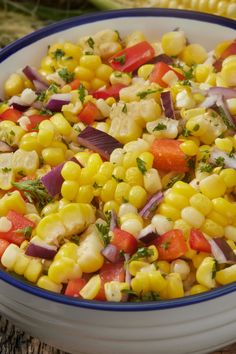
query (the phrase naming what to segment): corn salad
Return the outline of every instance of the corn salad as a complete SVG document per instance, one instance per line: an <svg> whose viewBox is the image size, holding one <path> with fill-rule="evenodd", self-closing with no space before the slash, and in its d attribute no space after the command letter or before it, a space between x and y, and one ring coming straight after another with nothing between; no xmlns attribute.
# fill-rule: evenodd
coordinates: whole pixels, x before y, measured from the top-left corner
<svg viewBox="0 0 236 354"><path fill-rule="evenodd" d="M79 39L77 43L67 41L51 44L38 69L29 65L11 74L4 84L5 97L0 106L0 259L3 268L21 276L42 289L87 300L122 302L127 301L156 301L199 294L236 281L236 42L233 38L220 43L209 52L200 43L192 43L181 29L166 33L151 43L140 30L121 38L117 30L107 29Z"/></svg>

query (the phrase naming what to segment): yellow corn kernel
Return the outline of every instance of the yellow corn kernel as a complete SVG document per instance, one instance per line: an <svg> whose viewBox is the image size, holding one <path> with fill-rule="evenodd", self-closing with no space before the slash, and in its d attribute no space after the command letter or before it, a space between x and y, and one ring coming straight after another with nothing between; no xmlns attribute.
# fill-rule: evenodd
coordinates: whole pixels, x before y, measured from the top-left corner
<svg viewBox="0 0 236 354"><path fill-rule="evenodd" d="M159 292L163 290L167 285L167 283L165 279L162 275L160 271L161 270L154 270L147 273L148 275L150 287L150 291ZM140 273L141 273L140 271L137 275L138 278Z"/></svg>
<svg viewBox="0 0 236 354"><path fill-rule="evenodd" d="M188 223L190 225L196 228L200 228L204 222L205 219L203 214L200 212L195 208L191 206L189 207L184 207L186 208L182 209L181 214L182 219Z"/></svg>
<svg viewBox="0 0 236 354"><path fill-rule="evenodd" d="M112 282L105 283L104 286L106 299L107 301L120 302L122 301L123 294L122 291L125 290L129 290L130 287L128 283L124 282L114 281L110 281Z"/></svg>
<svg viewBox="0 0 236 354"><path fill-rule="evenodd" d="M128 269L130 273L132 276L136 276L137 273L140 272L141 269L145 267L149 266L149 263L148 263L144 261L136 260L138 261L131 261L128 265Z"/></svg>
<svg viewBox="0 0 236 354"><path fill-rule="evenodd" d="M130 167L137 167L137 162L136 160L138 156L138 153L133 151L134 152L129 152L131 151L127 152L126 152L123 157L123 167L126 169ZM123 152L124 154L124 151Z"/></svg>
<svg viewBox="0 0 236 354"><path fill-rule="evenodd" d="M207 287L200 284L195 284L197 285L192 286L190 290L190 295L195 295L205 292L209 290L209 288L207 288Z"/></svg>
<svg viewBox="0 0 236 354"><path fill-rule="evenodd" d="M186 64L190 66L194 64L201 64L206 60L208 55L207 54L206 50L199 44L191 44L186 47L183 50L181 54L181 58Z"/></svg>
<svg viewBox="0 0 236 354"><path fill-rule="evenodd" d="M236 186L236 170L231 168L226 168L228 169L224 169L220 172L220 176L223 178L224 182L225 183L227 188L231 188Z"/></svg>
<svg viewBox="0 0 236 354"><path fill-rule="evenodd" d="M125 201L127 201L127 198L129 194L131 187L128 183L122 182L120 183L118 183L115 191L115 195L114 198L117 203L121 204Z"/></svg>
<svg viewBox="0 0 236 354"><path fill-rule="evenodd" d="M147 64L140 66L140 68L138 70L138 77L143 78L145 80L147 80L154 68L154 65L152 64Z"/></svg>
<svg viewBox="0 0 236 354"><path fill-rule="evenodd" d="M112 200L110 201L109 201L104 204L103 211L105 213L109 211L110 211L114 210L117 214L119 210L119 205L116 201Z"/></svg>
<svg viewBox="0 0 236 354"><path fill-rule="evenodd" d="M62 287L62 285L61 284L57 284L50 280L48 276L44 275L40 277L37 282L37 286L40 288L57 293L61 293Z"/></svg>
<svg viewBox="0 0 236 354"><path fill-rule="evenodd" d="M99 169L97 173L94 178L95 182L99 185L104 185L112 176L113 171L114 167L114 165L110 162L107 161L103 163L102 164Z"/></svg>
<svg viewBox="0 0 236 354"><path fill-rule="evenodd" d="M200 137L202 137L207 131L208 127L208 123L206 120L205 121L201 115L200 116L196 116L192 118L191 118L187 121L186 126L187 130L189 130L193 136Z"/></svg>
<svg viewBox="0 0 236 354"><path fill-rule="evenodd" d="M102 87L106 86L106 82L100 79L95 77L91 82L91 87L93 90L97 90Z"/></svg>
<svg viewBox="0 0 236 354"><path fill-rule="evenodd" d="M107 81L108 81L111 74L112 74L113 70L109 65L105 64L102 64L98 66L95 72L95 76L100 79L106 82Z"/></svg>
<svg viewBox="0 0 236 354"><path fill-rule="evenodd" d="M16 73L12 73L14 74L11 74L4 84L4 89L6 96L10 97L16 95L18 95L23 91L24 87L24 82L23 77Z"/></svg>
<svg viewBox="0 0 236 354"><path fill-rule="evenodd" d="M174 221L180 218L181 215L179 209L176 208L166 203L161 203L161 204L158 209L158 213Z"/></svg>
<svg viewBox="0 0 236 354"><path fill-rule="evenodd" d="M146 40L145 36L142 31L135 31L125 36L124 41L126 47L130 47L135 45L136 44Z"/></svg>
<svg viewBox="0 0 236 354"><path fill-rule="evenodd" d="M87 162L86 167L90 173L94 174L97 173L103 163L103 162L99 154L98 153L94 153L90 155Z"/></svg>
<svg viewBox="0 0 236 354"><path fill-rule="evenodd" d="M121 225L121 229L130 233L135 236L139 236L138 235L143 228L143 221L141 217L138 214L134 213L128 213L126 214L121 216L120 221Z"/></svg>
<svg viewBox="0 0 236 354"><path fill-rule="evenodd" d="M80 165L78 163L71 161L69 161L65 163L61 171L61 173L62 177L66 180L73 181L78 181L79 177L80 177L81 169Z"/></svg>
<svg viewBox="0 0 236 354"><path fill-rule="evenodd" d="M66 55L70 57L71 56L77 60L79 60L81 56L81 48L78 46L74 44L69 42L65 42L64 45L63 49Z"/></svg>
<svg viewBox="0 0 236 354"><path fill-rule="evenodd" d="M51 123L52 122L56 129L61 135L68 136L71 134L72 128L71 126L61 113L55 113L50 119Z"/></svg>
<svg viewBox="0 0 236 354"><path fill-rule="evenodd" d="M168 192L165 197L165 202L170 205L178 209L182 209L187 206L189 205L189 199L184 196L183 196L177 192L171 190L171 191Z"/></svg>
<svg viewBox="0 0 236 354"><path fill-rule="evenodd" d="M66 243L62 245L54 258L54 260L58 260L65 257L73 260L76 262L78 258L77 254L78 248L78 247L75 243L71 242L66 242Z"/></svg>
<svg viewBox="0 0 236 354"><path fill-rule="evenodd" d="M13 192L6 194L0 199L0 216L3 216L7 214L9 212L7 211L13 210L19 213L24 215L26 212L26 204L21 195L19 191L13 191Z"/></svg>
<svg viewBox="0 0 236 354"><path fill-rule="evenodd" d="M18 246L12 243L6 248L1 258L1 262L4 267L8 269L6 270L13 270L14 268L15 262L16 264L17 259L22 251L21 250Z"/></svg>
<svg viewBox="0 0 236 354"><path fill-rule="evenodd" d="M207 255L209 254L202 252L199 253L194 255L194 257L192 259L193 264L196 269L199 268L200 265L205 258L209 256Z"/></svg>
<svg viewBox="0 0 236 354"><path fill-rule="evenodd" d="M117 182L113 179L109 179L104 185L101 190L100 197L103 202L107 202L114 199L115 192L117 187Z"/></svg>
<svg viewBox="0 0 236 354"><path fill-rule="evenodd" d="M189 264L185 261L181 259L176 259L178 260L172 261L171 266L171 272L174 273L180 274L182 280L186 280L188 276L190 273L190 269Z"/></svg>
<svg viewBox="0 0 236 354"><path fill-rule="evenodd" d="M188 140L184 141L180 146L180 149L188 156L193 156L197 155L198 151L198 147L196 143L195 142L190 140Z"/></svg>
<svg viewBox="0 0 236 354"><path fill-rule="evenodd" d="M178 181L173 185L172 190L188 198L189 198L195 194L196 192L196 190L191 186L187 183L180 181Z"/></svg>
<svg viewBox="0 0 236 354"><path fill-rule="evenodd" d="M94 174L90 168L89 170L86 166L85 168L82 168L81 171L80 176L78 181L79 185L89 185L87 184L93 185L94 183Z"/></svg>
<svg viewBox="0 0 236 354"><path fill-rule="evenodd" d="M93 71L95 70L102 64L101 59L98 55L88 55L84 54L86 55L82 55L80 59L80 66L81 66L88 69Z"/></svg>
<svg viewBox="0 0 236 354"><path fill-rule="evenodd" d="M42 59L41 64L41 69L42 69L47 72L49 73L53 73L54 72L54 68L58 67L57 66L57 61L50 56L46 56Z"/></svg>
<svg viewBox="0 0 236 354"><path fill-rule="evenodd" d="M192 249L191 248L188 241L189 237L189 233L188 236L185 238L187 242L187 246L188 248L184 255L184 257L190 260L193 260L194 256L195 257L197 253L198 252Z"/></svg>
<svg viewBox="0 0 236 354"><path fill-rule="evenodd" d="M36 283L42 272L43 268L41 261L42 260L32 258L29 263L24 273L24 277L29 281L35 283Z"/></svg>
<svg viewBox="0 0 236 354"><path fill-rule="evenodd" d="M166 287L167 295L168 299L179 298L184 296L184 294L183 283L180 274L176 273L169 273L166 278L167 282L167 289Z"/></svg>
<svg viewBox="0 0 236 354"><path fill-rule="evenodd" d="M178 229L182 231L184 235L185 239L187 239L188 238L191 227L190 226L187 222L182 219L179 219L175 221L173 227L174 229Z"/></svg>
<svg viewBox="0 0 236 354"><path fill-rule="evenodd" d="M52 143L54 136L54 132L50 130L43 129L39 129L38 136L37 134L37 139L38 143L44 147L48 147Z"/></svg>
<svg viewBox="0 0 236 354"><path fill-rule="evenodd" d="M39 224L37 226L36 230L36 234L41 238L47 242L50 243L56 240L59 236L63 236L65 233L65 228L63 224L59 215L60 214L50 214L40 220Z"/></svg>
<svg viewBox="0 0 236 354"><path fill-rule="evenodd" d="M15 263L14 266L14 272L18 274L19 275L23 275L27 267L31 260L31 258L27 256L23 253L19 253Z"/></svg>
<svg viewBox="0 0 236 354"><path fill-rule="evenodd" d="M91 70L87 68L81 66L77 66L74 71L76 78L78 78L83 81L87 81L90 82L94 77L94 72Z"/></svg>
<svg viewBox="0 0 236 354"><path fill-rule="evenodd" d="M227 105L229 110L232 115L236 115L236 98L232 98L227 100Z"/></svg>
<svg viewBox="0 0 236 354"><path fill-rule="evenodd" d="M147 170L144 176L143 177L144 187L149 194L153 194L162 189L162 184L161 179L158 172L155 168L150 168L152 169ZM137 184L141 185L143 184L141 184L137 182Z"/></svg>
<svg viewBox="0 0 236 354"><path fill-rule="evenodd" d="M122 182L124 181L126 172L124 167L122 166L116 166L113 171L112 176L117 182Z"/></svg>
<svg viewBox="0 0 236 354"><path fill-rule="evenodd" d="M50 147L42 150L42 156L45 163L50 165L53 166L53 167L58 165L63 162L65 158L65 154L63 150L60 148Z"/></svg>
<svg viewBox="0 0 236 354"><path fill-rule="evenodd" d="M62 208L70 203L70 201L64 198L63 198L59 200L58 209L58 210L62 209Z"/></svg>
<svg viewBox="0 0 236 354"><path fill-rule="evenodd" d="M152 245L148 247L148 251L149 249L152 253L152 255L148 256L147 259L149 263L151 263L155 262L158 258L159 254L158 253L158 248L157 250L156 246Z"/></svg>
<svg viewBox="0 0 236 354"><path fill-rule="evenodd" d="M222 237L224 234L224 228L220 225L212 220L207 218L204 222L201 228L202 231L208 235L212 237Z"/></svg>
<svg viewBox="0 0 236 354"><path fill-rule="evenodd" d="M227 40L222 42L221 42L216 45L218 46L216 46L214 51L217 58L219 58L224 51L232 42L231 40ZM216 10L216 8L213 9Z"/></svg>
<svg viewBox="0 0 236 354"><path fill-rule="evenodd" d="M48 276L50 280L57 284L66 283L71 279L75 279L81 277L82 273L80 266L73 260L69 258L65 257L61 257L60 259L56 260L53 261L49 268L48 272Z"/></svg>
<svg viewBox="0 0 236 354"><path fill-rule="evenodd" d="M222 78L225 82L227 86L231 87L236 85L235 70L236 72L236 62L234 61L235 62L230 62L226 64L222 67L221 74Z"/></svg>
<svg viewBox="0 0 236 354"><path fill-rule="evenodd" d="M140 208L146 203L147 198L147 194L144 188L140 186L136 185L137 186L132 186L129 192L128 197L129 202L135 206L135 207L139 209Z"/></svg>
<svg viewBox="0 0 236 354"><path fill-rule="evenodd" d="M226 225L224 232L225 232L225 236L228 240L232 240L232 241L236 242L236 227L234 226L228 225L227 227Z"/></svg>
<svg viewBox="0 0 236 354"><path fill-rule="evenodd" d="M217 198L212 200L214 210L219 213L228 218L232 218L236 216L236 204L230 202L223 198Z"/></svg>
<svg viewBox="0 0 236 354"><path fill-rule="evenodd" d="M76 197L76 202L79 203L91 203L92 200L94 196L94 190L92 186L90 185L83 185L79 187Z"/></svg>
<svg viewBox="0 0 236 354"><path fill-rule="evenodd" d="M229 246L230 246L232 250L235 250L236 249L236 245L234 241L229 239L226 241Z"/></svg>
<svg viewBox="0 0 236 354"><path fill-rule="evenodd" d="M198 64L195 69L195 77L197 82L201 83L205 82L207 78L212 71L212 69L211 65L203 64Z"/></svg>
<svg viewBox="0 0 236 354"><path fill-rule="evenodd" d="M204 195L200 193L197 193L191 197L189 201L191 206L195 208L199 211L205 216L209 214L211 211L213 206L212 202L209 198Z"/></svg>
<svg viewBox="0 0 236 354"><path fill-rule="evenodd" d="M126 170L125 175L125 182L132 186L137 185L143 186L143 176L138 167L130 167Z"/></svg>
<svg viewBox="0 0 236 354"><path fill-rule="evenodd" d="M142 293L146 293L146 292L150 291L150 284L149 280L148 273L142 272L138 272L136 276L131 280L131 286L132 290L138 293L138 294Z"/></svg>
<svg viewBox="0 0 236 354"><path fill-rule="evenodd" d="M71 201L75 199L79 188L79 184L75 181L67 180L63 182L61 188L61 195L65 198Z"/></svg>
<svg viewBox="0 0 236 354"><path fill-rule="evenodd" d="M127 86L131 84L132 80L131 76L127 73L123 72L115 71L110 75L110 78L109 78L112 85L121 84Z"/></svg>
<svg viewBox="0 0 236 354"><path fill-rule="evenodd" d="M39 143L37 139L37 133L28 133L24 135L20 141L19 144L20 149L27 151L31 151L34 150L38 153L40 153L42 149L42 147Z"/></svg>
<svg viewBox="0 0 236 354"><path fill-rule="evenodd" d="M215 143L216 147L223 151L224 151L228 153L230 153L231 152L233 148L233 144L231 140L228 138L217 138L215 141Z"/></svg>
<svg viewBox="0 0 236 354"><path fill-rule="evenodd" d="M233 266L230 266L217 272L216 273L216 280L219 284L224 285L231 283L236 281L236 265L231 265Z"/></svg>
<svg viewBox="0 0 236 354"><path fill-rule="evenodd" d="M186 39L183 31L171 31L173 32L168 32L163 35L161 41L162 46L164 53L170 56L176 56L180 54L184 49L186 44Z"/></svg>
<svg viewBox="0 0 236 354"><path fill-rule="evenodd" d="M152 168L154 157L152 153L148 152L144 152L139 155L139 159L141 159L144 163L147 170L150 170L148 169ZM138 162L137 163L138 165Z"/></svg>
<svg viewBox="0 0 236 354"><path fill-rule="evenodd" d="M164 260L160 261L157 261L156 263L157 269L161 271L161 273L167 274L170 273L170 263L166 262L168 261L163 261Z"/></svg>
<svg viewBox="0 0 236 354"><path fill-rule="evenodd" d="M196 278L199 284L211 289L216 287L216 282L214 276L216 268L216 262L214 258L210 257L206 257L201 263L196 272Z"/></svg>
<svg viewBox="0 0 236 354"><path fill-rule="evenodd" d="M207 177L200 181L199 187L202 193L210 199L214 199L215 198L220 197L225 194L226 188L223 178L216 174L214 174L212 175Z"/></svg>
<svg viewBox="0 0 236 354"><path fill-rule="evenodd" d="M99 275L94 275L96 276L91 277L88 282L82 289L80 292L80 294L84 299L91 300L95 298L99 291L101 287L101 279Z"/></svg>

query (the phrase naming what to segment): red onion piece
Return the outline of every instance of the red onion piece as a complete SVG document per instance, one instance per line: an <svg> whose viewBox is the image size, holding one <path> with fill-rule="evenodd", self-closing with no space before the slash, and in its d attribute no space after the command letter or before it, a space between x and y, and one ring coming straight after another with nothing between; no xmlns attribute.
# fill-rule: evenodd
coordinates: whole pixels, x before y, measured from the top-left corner
<svg viewBox="0 0 236 354"><path fill-rule="evenodd" d="M118 148L122 148L123 146L120 142L108 134L92 127L91 126L87 126L78 136L78 140L79 144L91 150L99 153L105 160L109 160L110 156L110 155L114 149Z"/></svg>
<svg viewBox="0 0 236 354"><path fill-rule="evenodd" d="M33 101L32 107L36 109L41 110L43 107L43 102L39 101L35 101L34 103Z"/></svg>
<svg viewBox="0 0 236 354"><path fill-rule="evenodd" d="M53 95L52 95L46 105L46 108L53 112L57 112L61 111L62 106L70 103L71 99L71 94L55 94Z"/></svg>
<svg viewBox="0 0 236 354"><path fill-rule="evenodd" d="M11 146L10 146L6 143L2 141L0 141L0 151L1 153L8 152L13 152L15 149Z"/></svg>
<svg viewBox="0 0 236 354"><path fill-rule="evenodd" d="M147 65L148 64L155 64L159 62L163 62L169 65L173 65L174 64L174 60L172 58L165 54L161 54L148 61Z"/></svg>
<svg viewBox="0 0 236 354"><path fill-rule="evenodd" d="M210 244L212 253L217 262L220 264L224 263L225 264L235 264L236 262L236 256L231 248L226 241L222 238L212 238L214 239L209 239L208 241Z"/></svg>
<svg viewBox="0 0 236 354"><path fill-rule="evenodd" d="M236 89L231 88L219 87L211 87L210 89L209 87L208 94L211 96L223 96L226 98L224 99L236 98Z"/></svg>
<svg viewBox="0 0 236 354"><path fill-rule="evenodd" d="M33 82L34 81L38 81L46 85L48 89L49 85L49 83L47 81L37 70L37 69L28 65L22 70L25 75L29 80Z"/></svg>
<svg viewBox="0 0 236 354"><path fill-rule="evenodd" d="M120 261L121 259L121 255L119 250L115 245L109 244L101 251L101 253L108 261L112 263L116 263Z"/></svg>
<svg viewBox="0 0 236 354"><path fill-rule="evenodd" d="M67 161L65 161L51 170L51 171L47 173L43 176L41 177L41 181L45 188L52 197L54 197L58 194L60 193L62 184L64 181L63 177L61 175L61 171L64 165ZM72 158L73 159L69 160L77 163L80 164L76 158Z"/></svg>
<svg viewBox="0 0 236 354"><path fill-rule="evenodd" d="M156 209L157 207L161 202L164 198L164 196L162 192L158 192L151 196L151 197L145 205L139 212L139 215L143 217L144 219L148 219Z"/></svg>
<svg viewBox="0 0 236 354"><path fill-rule="evenodd" d="M213 164L215 163L217 158L222 157L224 160L224 167L227 168L232 168L236 170L236 153L232 154L232 157L230 157L227 153L216 148L214 148L213 150L212 148L211 154L209 160L209 162Z"/></svg>
<svg viewBox="0 0 236 354"><path fill-rule="evenodd" d="M161 99L161 103L165 116L172 119L176 119L175 114L173 101L170 90L165 92L162 92L160 98Z"/></svg>
<svg viewBox="0 0 236 354"><path fill-rule="evenodd" d="M206 108L206 109L214 106L216 103L218 99L218 96L216 95L213 95L206 97L204 101L200 104L200 107Z"/></svg>
<svg viewBox="0 0 236 354"><path fill-rule="evenodd" d="M22 102L21 98L18 96L12 96L10 100L8 102L9 106L11 106L15 109L16 109L20 111L24 111L28 109L29 107L29 105L24 105Z"/></svg>
<svg viewBox="0 0 236 354"><path fill-rule="evenodd" d="M150 244L153 240L157 238L158 235L156 231L154 226L153 225L149 225L146 227L139 233L138 240L144 243L145 244Z"/></svg>
<svg viewBox="0 0 236 354"><path fill-rule="evenodd" d="M40 92L44 91L48 89L48 84L45 84L45 83L38 80L33 80L33 82L36 92Z"/></svg>
<svg viewBox="0 0 236 354"><path fill-rule="evenodd" d="M29 256L36 257L44 259L51 260L53 259L57 252L57 248L55 246L51 246L46 244L41 245L30 242L25 252L25 254Z"/></svg>

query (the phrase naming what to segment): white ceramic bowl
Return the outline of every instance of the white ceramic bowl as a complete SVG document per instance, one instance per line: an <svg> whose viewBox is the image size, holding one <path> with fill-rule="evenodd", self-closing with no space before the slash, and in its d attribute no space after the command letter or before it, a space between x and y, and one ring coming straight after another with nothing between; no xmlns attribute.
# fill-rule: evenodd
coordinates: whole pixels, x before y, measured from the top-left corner
<svg viewBox="0 0 236 354"><path fill-rule="evenodd" d="M13 277L4 271L0 271L0 308L1 312L26 331L46 342L71 353L84 354L174 354L207 353L235 341L236 325L236 284L225 286L204 294L173 300L151 303L125 303L119 304L83 301L48 292L35 287ZM45 54L48 45L59 40L70 40L75 41L82 36L95 33L100 30L107 28L118 29L122 35L137 29L142 30L150 40L161 36L165 32L178 27L185 31L190 41L203 44L207 49L211 49L218 42L236 37L236 25L235 21L209 15L175 10L136 9L131 10L93 14L89 16L76 18L53 25L38 31L12 44L0 52L0 83L4 81L8 75L27 64L37 65Z"/></svg>

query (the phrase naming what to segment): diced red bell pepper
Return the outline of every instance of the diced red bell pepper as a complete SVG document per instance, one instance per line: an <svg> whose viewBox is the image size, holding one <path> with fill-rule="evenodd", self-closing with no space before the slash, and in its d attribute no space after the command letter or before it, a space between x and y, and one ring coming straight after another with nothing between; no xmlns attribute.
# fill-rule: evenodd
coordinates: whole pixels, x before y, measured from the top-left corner
<svg viewBox="0 0 236 354"><path fill-rule="evenodd" d="M1 258L6 249L10 244L7 240L1 239L0 240L0 258Z"/></svg>
<svg viewBox="0 0 236 354"><path fill-rule="evenodd" d="M75 297L81 298L80 292L85 285L86 285L87 281L85 279L81 278L76 278L78 279L70 280L69 281L65 291L65 295Z"/></svg>
<svg viewBox="0 0 236 354"><path fill-rule="evenodd" d="M163 77L167 72L172 71L176 74L179 80L184 80L184 76L180 73L165 63L163 62L158 62L155 66L149 77L149 81L152 82L158 83L161 87L168 87L168 84L162 80Z"/></svg>
<svg viewBox="0 0 236 354"><path fill-rule="evenodd" d="M117 99L119 98L119 93L122 88L127 87L126 85L120 84L116 84L111 86L110 86L104 89L101 89L97 90L94 92L92 94L94 98L99 99L99 98L106 99L110 97Z"/></svg>
<svg viewBox="0 0 236 354"><path fill-rule="evenodd" d="M74 80L68 84L71 88L73 90L79 89L77 88L79 87L81 83L80 79L76 79Z"/></svg>
<svg viewBox="0 0 236 354"><path fill-rule="evenodd" d="M187 252L188 248L182 231L180 230L174 229L162 235L157 237L153 242L153 244L157 247L159 255L159 259L162 260L166 260L171 261L178 258L182 256Z"/></svg>
<svg viewBox="0 0 236 354"><path fill-rule="evenodd" d="M142 65L149 61L150 60L155 57L155 52L152 46L146 41L143 41L139 43L130 47L126 48L118 53L117 53L112 57L109 59L109 63L112 67L115 70L125 72L131 72L137 69Z"/></svg>
<svg viewBox="0 0 236 354"><path fill-rule="evenodd" d="M223 52L219 58L217 59L213 65L216 70L216 71L220 71L222 67L222 62L228 57L232 55L236 55L236 38Z"/></svg>
<svg viewBox="0 0 236 354"><path fill-rule="evenodd" d="M151 147L151 152L154 156L154 167L161 170L170 172L174 171L182 173L186 172L189 170L187 158L183 151L180 148L181 141L170 139L156 139L153 143Z"/></svg>
<svg viewBox="0 0 236 354"><path fill-rule="evenodd" d="M87 102L84 106L81 112L79 113L78 118L80 121L84 123L89 125L93 124L95 120L101 118L101 113L97 107L96 106L96 105L91 102Z"/></svg>
<svg viewBox="0 0 236 354"><path fill-rule="evenodd" d="M130 233L125 231L118 228L115 228L113 231L114 236L112 237L111 244L115 245L120 251L124 251L125 253L132 254L136 251L138 247L138 243L136 238L131 234Z"/></svg>
<svg viewBox="0 0 236 354"><path fill-rule="evenodd" d="M95 299L96 300L102 301L106 301L104 286L104 284L111 281L115 281L124 282L125 277L124 262L119 262L117 263L104 263L104 264L100 270L99 273L101 280L101 286L100 290Z"/></svg>
<svg viewBox="0 0 236 354"><path fill-rule="evenodd" d="M44 115L32 115L28 117L30 121L30 122L27 126L28 131L33 131L31 130L38 131L38 126L42 121L50 118L50 116Z"/></svg>
<svg viewBox="0 0 236 354"><path fill-rule="evenodd" d="M4 112L0 114L0 120L8 120L13 122L17 122L20 117L21 117L23 113L22 112L12 108L10 108L4 111Z"/></svg>
<svg viewBox="0 0 236 354"><path fill-rule="evenodd" d="M16 212L12 210L8 212L7 216L8 220L10 220L12 224L12 228L7 232L0 232L0 239L5 240L6 240L11 243L15 243L16 245L20 246L22 242L26 239L23 231L25 228L30 227L34 228L35 227L35 223L25 217L21 214Z"/></svg>
<svg viewBox="0 0 236 354"><path fill-rule="evenodd" d="M189 244L191 248L199 252L211 253L211 247L209 243L202 232L200 230L192 228L190 232L189 240Z"/></svg>

